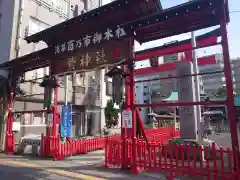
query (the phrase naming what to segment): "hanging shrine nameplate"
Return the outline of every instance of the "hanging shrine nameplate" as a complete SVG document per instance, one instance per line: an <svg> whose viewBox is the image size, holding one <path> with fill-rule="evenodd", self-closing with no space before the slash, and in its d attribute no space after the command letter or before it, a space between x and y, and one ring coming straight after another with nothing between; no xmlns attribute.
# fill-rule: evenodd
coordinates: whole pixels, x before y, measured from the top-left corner
<svg viewBox="0 0 240 180"><path fill-rule="evenodd" d="M53 61L53 70L52 70L54 74L60 74L68 72L73 72L75 71L80 72L87 71L102 67L109 65L116 65L121 64L124 60L128 58L129 54L129 45L128 41L121 41L113 40L106 43L101 47L94 49L90 50L86 50L86 52L79 53L74 56L66 56L60 57L59 55L59 58Z"/></svg>

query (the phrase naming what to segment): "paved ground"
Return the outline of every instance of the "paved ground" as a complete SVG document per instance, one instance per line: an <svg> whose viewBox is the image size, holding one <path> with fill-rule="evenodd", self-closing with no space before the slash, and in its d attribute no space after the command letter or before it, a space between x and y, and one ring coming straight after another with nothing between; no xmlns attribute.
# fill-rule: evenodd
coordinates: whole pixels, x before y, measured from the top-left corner
<svg viewBox="0 0 240 180"><path fill-rule="evenodd" d="M0 179L3 180L51 180L55 179L62 180L74 179L91 180L129 180L144 180L142 179L156 180L157 179L166 180L165 175L143 173L139 176L134 176L127 172L120 171L119 169L106 169L103 167L104 157L104 151L96 151L87 155L72 157L67 159L63 161L57 161L47 160L33 159L25 157L17 156L9 157L3 154L0 157Z"/></svg>
<svg viewBox="0 0 240 180"><path fill-rule="evenodd" d="M10 157L0 153L0 179L3 180L56 180L54 179L63 180L73 180L75 179L90 180L141 180L145 179L152 180L166 180L167 178L162 174L147 173L143 173L139 176L134 176L127 172L124 172L117 169L106 169L103 167L104 157L104 151L97 151L88 154L88 155L77 156L68 158L63 161L42 160L37 158L33 158L18 156L14 156ZM211 139L221 146L227 147L231 147L230 135L226 133L222 133L218 135L213 135L209 137ZM189 178L180 178L180 180L186 180Z"/></svg>
<svg viewBox="0 0 240 180"><path fill-rule="evenodd" d="M215 141L218 145L223 147L226 148L231 148L232 144L231 146L231 138L230 133L218 133L214 135L210 135L209 138L210 139ZM239 145L240 143L240 134L238 134L238 135Z"/></svg>

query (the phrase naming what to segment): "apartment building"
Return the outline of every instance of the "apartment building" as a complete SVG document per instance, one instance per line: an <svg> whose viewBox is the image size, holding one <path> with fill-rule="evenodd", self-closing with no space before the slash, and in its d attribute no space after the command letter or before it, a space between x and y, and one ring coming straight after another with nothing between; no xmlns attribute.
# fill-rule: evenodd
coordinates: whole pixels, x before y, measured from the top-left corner
<svg viewBox="0 0 240 180"><path fill-rule="evenodd" d="M219 73L215 74L202 75L204 89L206 94L211 95L212 95L216 94L218 89L226 86L225 81L225 77L224 73ZM233 58L235 59L231 59L232 75L233 85L234 91L236 94L240 94L240 59L238 58ZM223 56L222 54L217 54L215 55L216 59L216 64L209 65L205 66L201 66L199 67L199 71L202 73L210 72L223 71L224 67Z"/></svg>
<svg viewBox="0 0 240 180"><path fill-rule="evenodd" d="M77 16L86 11L91 10L107 3L103 0L0 0L0 63L2 63L10 60L41 49L47 47L46 43L41 42L34 44L33 43L29 44L23 38L43 30L73 17ZM99 71L77 74L73 76L68 76L68 87L67 91L68 97L68 102L75 104L79 107L83 106L91 116L99 124L95 125L98 129L101 129L105 120L104 112L103 110L107 100L110 98L106 93L111 94L111 82L106 82L104 75L105 74L104 70L99 70ZM30 81L27 83L21 84L21 88L25 91L27 95L33 95L26 97L26 96L17 98L13 108L17 111L41 109L43 108L43 97L44 89L38 86L42 80L35 80L49 74L49 67L47 67L28 72L25 75L25 80ZM26 117L23 117L24 121L21 120L21 124L34 126L45 125L45 114L39 114L35 113L27 116L32 118L27 122ZM64 77L59 77L61 87L59 91L59 101L63 103L64 101ZM30 130L32 132L41 131L39 127ZM79 116L83 119L86 117ZM79 111L82 112L81 107Z"/></svg>
<svg viewBox="0 0 240 180"><path fill-rule="evenodd" d="M214 72L219 71L223 71L224 66L223 62L223 58L222 54L216 54L215 56L216 60L216 64L211 64L203 66L199 66L199 72L202 73L210 73L206 75L202 75L202 76L204 91L207 95L214 95L217 93L218 89L223 87L225 84L225 78L224 73L211 73Z"/></svg>
<svg viewBox="0 0 240 180"><path fill-rule="evenodd" d="M232 66L232 70L234 82L234 87L235 93L239 95L240 93L240 58L235 58L231 60Z"/></svg>

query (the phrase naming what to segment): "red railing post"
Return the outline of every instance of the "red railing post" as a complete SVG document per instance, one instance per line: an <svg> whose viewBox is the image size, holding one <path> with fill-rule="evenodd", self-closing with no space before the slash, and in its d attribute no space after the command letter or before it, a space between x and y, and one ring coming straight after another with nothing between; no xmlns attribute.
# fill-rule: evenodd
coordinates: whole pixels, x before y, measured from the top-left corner
<svg viewBox="0 0 240 180"><path fill-rule="evenodd" d="M109 166L109 160L108 162L109 155L109 151L111 147L109 149L110 143L109 142L109 138L107 135L105 145L105 161L104 165L107 169Z"/></svg>
<svg viewBox="0 0 240 180"><path fill-rule="evenodd" d="M6 144L5 149L5 150L7 154L12 155L14 151L14 147L15 143L14 141L14 137L12 133L13 113L12 115L13 109L12 110L13 106L13 102L14 90L12 86L10 89L9 100L8 115L7 126L6 139L5 146Z"/></svg>

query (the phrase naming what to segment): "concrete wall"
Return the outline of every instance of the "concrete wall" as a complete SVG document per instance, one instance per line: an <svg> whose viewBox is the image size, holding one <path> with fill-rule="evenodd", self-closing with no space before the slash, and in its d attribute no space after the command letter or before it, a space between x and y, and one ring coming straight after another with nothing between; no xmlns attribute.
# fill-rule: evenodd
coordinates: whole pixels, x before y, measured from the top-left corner
<svg viewBox="0 0 240 180"><path fill-rule="evenodd" d="M18 1L12 0L1 0L0 3L0 63L2 63L8 61L10 58L10 51L12 47L12 41L11 41L13 34L13 29L14 25L13 20L15 20L15 7L17 7Z"/></svg>

